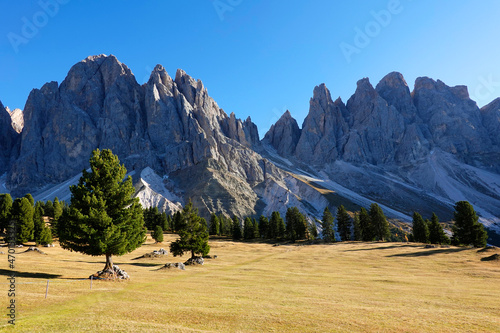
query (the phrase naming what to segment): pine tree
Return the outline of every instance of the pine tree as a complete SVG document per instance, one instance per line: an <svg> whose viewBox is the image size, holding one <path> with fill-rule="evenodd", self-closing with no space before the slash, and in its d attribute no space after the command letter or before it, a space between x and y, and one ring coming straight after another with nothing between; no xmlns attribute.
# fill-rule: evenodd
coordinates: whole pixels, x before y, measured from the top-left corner
<svg viewBox="0 0 500 333"><path fill-rule="evenodd" d="M314 240L318 238L318 234L317 225L318 224L322 223L317 219L315 217L315 221L309 226L309 234L312 240Z"/></svg>
<svg viewBox="0 0 500 333"><path fill-rule="evenodd" d="M9 227L9 224L11 220L11 213L13 202L12 198L10 194L0 194L0 233L2 232Z"/></svg>
<svg viewBox="0 0 500 333"><path fill-rule="evenodd" d="M326 243L327 242L334 242L335 240L334 219L334 218L330 211L326 206L323 213L323 217L321 225L322 227L322 236Z"/></svg>
<svg viewBox="0 0 500 333"><path fill-rule="evenodd" d="M279 212L276 212L277 220L277 231L276 238L283 239L286 237L286 228L285 223L283 219L280 215Z"/></svg>
<svg viewBox="0 0 500 333"><path fill-rule="evenodd" d="M296 240L305 239L307 230L307 223L305 217L302 215L297 207L291 207L287 209L286 216L286 231L289 238L294 243Z"/></svg>
<svg viewBox="0 0 500 333"><path fill-rule="evenodd" d="M28 199L31 206L33 207L35 206L35 202L33 196L29 193L24 196L24 197Z"/></svg>
<svg viewBox="0 0 500 333"><path fill-rule="evenodd" d="M431 244L449 244L450 240L443 230L443 228L439 222L439 219L435 213L433 213L431 219L431 221L429 225L429 240Z"/></svg>
<svg viewBox="0 0 500 333"><path fill-rule="evenodd" d="M161 212L158 217L158 225L160 225L161 226L163 231L165 232L169 230L170 229L170 225L166 212Z"/></svg>
<svg viewBox="0 0 500 333"><path fill-rule="evenodd" d="M237 216L233 216L232 221L232 236L234 240L240 240L242 237L242 232L239 220Z"/></svg>
<svg viewBox="0 0 500 333"><path fill-rule="evenodd" d="M42 205L40 201L39 201L35 204L33 217L34 227L34 239L37 244L41 244L42 231L45 229L44 212Z"/></svg>
<svg viewBox="0 0 500 333"><path fill-rule="evenodd" d="M172 231L173 220L171 215L167 215L167 228L164 230L168 231ZM164 214L166 214L165 211Z"/></svg>
<svg viewBox="0 0 500 333"><path fill-rule="evenodd" d="M259 224L255 218L252 219L253 225L254 234L253 237L254 239L259 238L260 238L260 235Z"/></svg>
<svg viewBox="0 0 500 333"><path fill-rule="evenodd" d="M43 245L53 244L51 243L53 242L51 232L49 228L44 226L40 234L40 238L39 239L38 244Z"/></svg>
<svg viewBox="0 0 500 333"><path fill-rule="evenodd" d="M347 241L351 239L351 234L352 222L350 217L345 209L343 205L340 205L337 210L337 217L336 215L337 221L338 231L340 235L341 240L343 241Z"/></svg>
<svg viewBox="0 0 500 333"><path fill-rule="evenodd" d="M268 218L262 215L261 215L259 219L259 228L260 236L263 238L270 238L269 235L269 222Z"/></svg>
<svg viewBox="0 0 500 333"><path fill-rule="evenodd" d="M390 237L390 233L389 224L382 210L378 204L372 203L370 207L369 216L370 216L370 220L375 237L375 239L380 241L384 241Z"/></svg>
<svg viewBox="0 0 500 333"><path fill-rule="evenodd" d="M51 222L51 228L53 238L58 236L57 229L58 231L58 222L63 212L63 206L56 196L53 202L53 218Z"/></svg>
<svg viewBox="0 0 500 333"><path fill-rule="evenodd" d="M22 198L18 198L13 202L12 211L12 219L15 220L17 232L16 233L16 243L21 244L27 242L32 241L34 237L34 232L33 213L34 209L30 202L28 198L24 197Z"/></svg>
<svg viewBox="0 0 500 333"><path fill-rule="evenodd" d="M45 212L45 216L47 216L51 218L54 218L54 208L53 204L51 200L49 200L45 202L44 211Z"/></svg>
<svg viewBox="0 0 500 333"><path fill-rule="evenodd" d="M374 232L370 218L368 211L363 207L361 207L359 214L359 223L361 231L362 241L366 242L373 241L375 237Z"/></svg>
<svg viewBox="0 0 500 333"><path fill-rule="evenodd" d="M178 232L183 226L183 222L182 213L181 211L177 211L174 215L173 220L173 232Z"/></svg>
<svg viewBox="0 0 500 333"><path fill-rule="evenodd" d="M152 234L152 238L154 239L156 243L162 243L164 239L163 230L161 226L160 225L156 225L153 233Z"/></svg>
<svg viewBox="0 0 500 333"><path fill-rule="evenodd" d="M413 233L412 231L414 241L417 242L424 243L428 243L429 241L429 231L427 223L425 222L420 214L416 212L414 212L412 221L413 227Z"/></svg>
<svg viewBox="0 0 500 333"><path fill-rule="evenodd" d="M252 221L250 217L246 217L244 221L243 232L243 236L245 240L253 239L254 237L254 226Z"/></svg>
<svg viewBox="0 0 500 333"><path fill-rule="evenodd" d="M279 212L275 211L273 211L271 215L271 218L269 222L268 238L271 239L275 239L278 237L279 231L278 223L280 218L281 218Z"/></svg>
<svg viewBox="0 0 500 333"><path fill-rule="evenodd" d="M197 255L204 256L208 254L210 250L210 246L208 244L209 237L206 220L198 216L198 211L192 204L190 200L188 204L183 210L182 217L183 221L181 229L178 232L180 238L171 244L170 247L171 253L175 256L182 256L186 252L191 252L191 256L193 259Z"/></svg>
<svg viewBox="0 0 500 333"><path fill-rule="evenodd" d="M362 231L360 221L360 217L359 213L356 213L354 217L353 227L354 231L354 240L357 241L362 241Z"/></svg>
<svg viewBox="0 0 500 333"><path fill-rule="evenodd" d="M466 201L460 201L455 204L454 221L452 243L455 245L471 245L475 247L484 247L487 243L487 233L484 229L483 225L478 221L478 216L470 203Z"/></svg>
<svg viewBox="0 0 500 333"><path fill-rule="evenodd" d="M104 270L113 270L112 256L128 253L142 245L146 236L146 228L144 227L143 212L138 198L131 198L135 191L130 175L125 181L126 168L120 164L118 157L109 150L102 151L98 149L93 151L90 161L91 172L84 170L77 186L70 186L71 196L71 202L69 207L64 210L57 223L57 230L61 247L68 250L80 252L88 255L97 256L105 255L106 259ZM57 198L54 202L54 209L56 209Z"/></svg>
<svg viewBox="0 0 500 333"><path fill-rule="evenodd" d="M215 213L213 213L211 214L210 225L210 229L209 234L212 235L219 235L220 231L220 223L218 218Z"/></svg>

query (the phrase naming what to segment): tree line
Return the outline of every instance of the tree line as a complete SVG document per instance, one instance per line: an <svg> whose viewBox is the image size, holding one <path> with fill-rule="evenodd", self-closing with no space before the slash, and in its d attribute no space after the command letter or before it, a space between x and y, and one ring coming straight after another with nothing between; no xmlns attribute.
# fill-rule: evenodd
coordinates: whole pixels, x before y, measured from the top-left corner
<svg viewBox="0 0 500 333"><path fill-rule="evenodd" d="M53 202L49 200L45 202L41 201L35 202L31 194L27 194L23 197L17 198L13 201L10 194L0 194L0 233L7 232L7 236L11 235L7 231L12 221L16 230L15 236L15 240L7 239L8 242L14 242L20 244L32 241L40 245L47 245L52 243L54 237L57 237L56 225L59 218L62 214L64 203L59 201L56 196Z"/></svg>

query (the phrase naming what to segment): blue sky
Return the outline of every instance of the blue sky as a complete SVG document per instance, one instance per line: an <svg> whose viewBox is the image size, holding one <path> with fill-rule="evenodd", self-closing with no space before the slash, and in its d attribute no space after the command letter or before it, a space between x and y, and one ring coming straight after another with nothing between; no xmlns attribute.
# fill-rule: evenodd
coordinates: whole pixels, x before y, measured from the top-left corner
<svg viewBox="0 0 500 333"><path fill-rule="evenodd" d="M113 54L131 69L139 83L146 82L154 66L159 63L174 77L177 68L182 68L190 75L203 81L209 93L227 113L234 112L238 118L252 117L262 136L285 110L289 109L300 125L307 114L313 87L325 82L334 99L339 96L345 101L354 93L357 80L368 76L374 86L386 74L393 71L401 71L412 90L416 77L423 76L440 79L449 85L466 84L472 97L482 106L500 96L500 19L500 2L491 0L477 2L465 1L390 0L386 1L337 1L329 0L289 1L251 0L111 1L52 0L30 1L4 1L0 1L0 101L12 108L23 108L30 91L49 81L62 81L72 65L90 55Z"/></svg>

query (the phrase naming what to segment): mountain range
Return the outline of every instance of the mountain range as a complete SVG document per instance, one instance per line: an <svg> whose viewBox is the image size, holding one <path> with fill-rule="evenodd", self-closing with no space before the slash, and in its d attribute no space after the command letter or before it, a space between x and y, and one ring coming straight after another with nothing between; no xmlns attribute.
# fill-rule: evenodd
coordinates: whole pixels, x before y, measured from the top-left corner
<svg viewBox="0 0 500 333"><path fill-rule="evenodd" d="M345 103L339 98L334 101L324 83L314 88L309 111L301 127L287 110L261 140L256 126L249 117L244 121L224 112L209 95L203 83L178 69L173 79L160 64L154 68L147 83L140 85L129 68L113 56L98 55L89 57L73 66L62 83L50 82L31 92L23 110L11 111L0 103L0 191L19 196L29 192L38 200L69 199L69 185L77 182L81 171L86 168L92 150L110 148L126 166L134 181L136 193L145 207L156 206L168 212L176 211L190 198L204 217L214 212L231 216L268 215L275 210L285 213L287 207L296 206L312 220L320 217L325 206L333 208L342 204L352 211L377 201L388 217L408 222L413 211L421 212L424 216L436 212L442 220L451 220L454 201L467 200L473 204L485 227L500 232L500 98L481 108L471 99L465 86L449 87L443 82L425 77L417 78L412 92L399 72L388 73L374 88L367 77L358 81L356 91Z"/></svg>

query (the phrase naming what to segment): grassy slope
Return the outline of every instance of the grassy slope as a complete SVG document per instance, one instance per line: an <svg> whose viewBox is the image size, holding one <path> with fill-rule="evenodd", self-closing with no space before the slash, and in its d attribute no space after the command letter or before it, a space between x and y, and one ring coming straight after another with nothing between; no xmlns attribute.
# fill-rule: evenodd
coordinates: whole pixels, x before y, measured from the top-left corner
<svg viewBox="0 0 500 333"><path fill-rule="evenodd" d="M479 261L493 253L479 253L473 249L424 249L421 245L394 243L358 243L300 246L291 245L275 247L266 244L211 241L212 253L220 256L201 267L187 267L186 271L172 270L156 271L163 263L185 261L177 258L131 260L138 256L167 245L173 236L166 235L166 242L161 246L148 243L132 253L114 260L133 277L127 282L94 281L92 291L89 280L79 281L103 267L103 258L86 256L56 248L43 249L48 255L17 253L18 287L17 301L18 307L16 332L77 332L90 331L129 332L254 331L277 332L361 331L406 332L439 331L446 332L498 332L500 328L500 263ZM7 274L7 258L2 254L0 266L2 276ZM47 278L51 279L48 298L44 299ZM1 304L7 304L7 291L1 293ZM11 331L2 320L0 330Z"/></svg>

